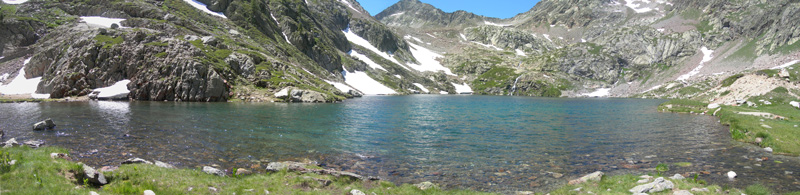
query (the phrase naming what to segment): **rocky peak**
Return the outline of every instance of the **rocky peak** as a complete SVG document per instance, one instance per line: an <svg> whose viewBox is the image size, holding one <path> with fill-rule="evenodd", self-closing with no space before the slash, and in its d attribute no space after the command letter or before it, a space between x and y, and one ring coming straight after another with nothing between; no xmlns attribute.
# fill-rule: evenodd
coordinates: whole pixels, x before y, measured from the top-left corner
<svg viewBox="0 0 800 195"><path fill-rule="evenodd" d="M463 27L478 24L482 24L484 20L498 20L494 18L485 17L461 10L450 13L445 12L429 4L421 2L418 0L402 0L386 9L374 17L389 26L400 27L425 28L456 27Z"/></svg>

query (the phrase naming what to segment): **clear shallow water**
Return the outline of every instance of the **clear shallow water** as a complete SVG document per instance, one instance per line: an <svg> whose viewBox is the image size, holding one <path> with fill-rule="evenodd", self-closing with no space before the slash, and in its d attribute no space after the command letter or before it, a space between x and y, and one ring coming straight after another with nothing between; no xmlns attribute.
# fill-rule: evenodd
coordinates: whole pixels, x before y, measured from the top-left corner
<svg viewBox="0 0 800 195"><path fill-rule="evenodd" d="M598 170L612 174L633 173L651 173L658 163L692 162L690 167L670 166L669 174L708 171L701 178L715 184L740 187L759 182L781 191L799 191L800 160L796 157L773 156L753 147L731 141L726 126L719 125L715 117L678 114L658 113L655 108L662 100L616 99L556 99L490 96L456 96L414 95L410 96L374 96L354 99L338 104L285 104L137 102L97 102L0 104L0 128L6 131L6 138L45 140L46 144L69 148L79 160L95 166L116 165L126 158L135 157L154 159L189 168L217 163L228 169L235 167L265 167L268 161L298 160L309 159L321 162L324 166L383 178L390 181L408 183L430 181L452 188L466 188L478 190L508 192L519 190L546 191L563 184L568 180ZM31 125L45 118L53 118L58 125L54 131L31 131ZM731 182L722 175L732 169L741 177ZM549 172L565 174L563 178L554 178ZM766 156L768 161L755 161Z"/></svg>

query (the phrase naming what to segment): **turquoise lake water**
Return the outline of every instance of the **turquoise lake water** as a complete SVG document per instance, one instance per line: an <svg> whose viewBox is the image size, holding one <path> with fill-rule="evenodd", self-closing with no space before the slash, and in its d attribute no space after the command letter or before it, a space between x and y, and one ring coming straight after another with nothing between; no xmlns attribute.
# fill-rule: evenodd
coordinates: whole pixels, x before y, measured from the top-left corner
<svg viewBox="0 0 800 195"><path fill-rule="evenodd" d="M73 150L72 156L93 166L118 165L122 160L133 157L159 160L186 168L217 164L228 170L235 167L265 168L268 161L313 160L327 167L380 177L393 182L414 183L428 180L448 187L501 192L511 192L519 190L544 191L560 186L570 179L599 170L611 174L635 173L654 173L653 168L660 163L691 162L691 167L670 166L668 175L708 171L701 178L715 184L740 187L755 183L764 183L780 191L799 191L800 158L795 157L773 156L755 147L731 141L727 128L719 124L716 117L656 112L656 106L664 100L620 99L561 99L490 96L411 95L407 96L370 96L332 104L235 103L120 102L26 103L0 104L0 126L6 133L6 139L14 137L21 141L34 139ZM31 131L32 123L51 117L58 126L52 131ZM736 171L740 177L730 181L722 175L729 171ZM762 157L769 157L768 161L755 161ZM552 173L565 174L558 179Z"/></svg>

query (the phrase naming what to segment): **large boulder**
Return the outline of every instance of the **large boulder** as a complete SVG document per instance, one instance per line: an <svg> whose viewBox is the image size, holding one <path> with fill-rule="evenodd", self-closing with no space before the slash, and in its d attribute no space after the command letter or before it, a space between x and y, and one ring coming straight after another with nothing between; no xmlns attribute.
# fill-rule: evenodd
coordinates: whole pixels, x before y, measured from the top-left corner
<svg viewBox="0 0 800 195"><path fill-rule="evenodd" d="M43 121L38 122L33 125L33 130L39 130L52 129L56 126L52 119L48 118Z"/></svg>
<svg viewBox="0 0 800 195"><path fill-rule="evenodd" d="M97 185L104 185L108 183L105 177L102 173L87 165L83 164L83 170L85 178L86 180L87 178L90 183Z"/></svg>
<svg viewBox="0 0 800 195"><path fill-rule="evenodd" d="M32 148L37 148L41 146L42 145L44 145L44 143L43 141L35 140L31 140L23 142L23 144L28 146Z"/></svg>
<svg viewBox="0 0 800 195"><path fill-rule="evenodd" d="M12 138L3 143L3 148L7 148L12 147L16 145L19 145L17 141L16 142L16 138Z"/></svg>
<svg viewBox="0 0 800 195"><path fill-rule="evenodd" d="M298 89L300 88L288 87L290 88L285 88L274 94L276 98L285 100L291 102L298 102L317 103L326 102L327 95L319 92L308 90Z"/></svg>

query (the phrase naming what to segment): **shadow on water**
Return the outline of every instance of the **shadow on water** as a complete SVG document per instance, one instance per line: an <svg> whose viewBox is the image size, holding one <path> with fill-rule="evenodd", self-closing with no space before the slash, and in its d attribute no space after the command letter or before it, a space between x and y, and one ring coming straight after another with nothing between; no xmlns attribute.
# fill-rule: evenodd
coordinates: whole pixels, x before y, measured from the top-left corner
<svg viewBox="0 0 800 195"><path fill-rule="evenodd" d="M505 192L520 190L546 191L563 184L569 179L599 170L613 174L632 173L636 174L655 173L653 169L658 163L671 164L668 174L707 173L700 177L714 184L742 187L755 183L763 183L779 191L800 191L796 174L800 174L800 160L796 157L773 156L755 147L731 141L727 128L719 124L715 117L662 113L654 111L660 100L620 99L562 99L486 96L413 95L409 96L371 96L334 104L125 102L21 103L0 105L0 127L6 131L6 138L16 137L20 140L36 139L45 140L47 144L69 148L78 159L94 166L115 165L127 158L136 157L163 161L183 167L218 164L228 168L249 167L258 170L271 161L312 159L321 162L328 167L382 177L390 181L407 183L430 181L450 187ZM45 118L53 118L58 125L54 131L31 131L31 125ZM741 176L735 180L728 180L723 174L732 170ZM680 167L674 163L688 164L692 166Z"/></svg>

